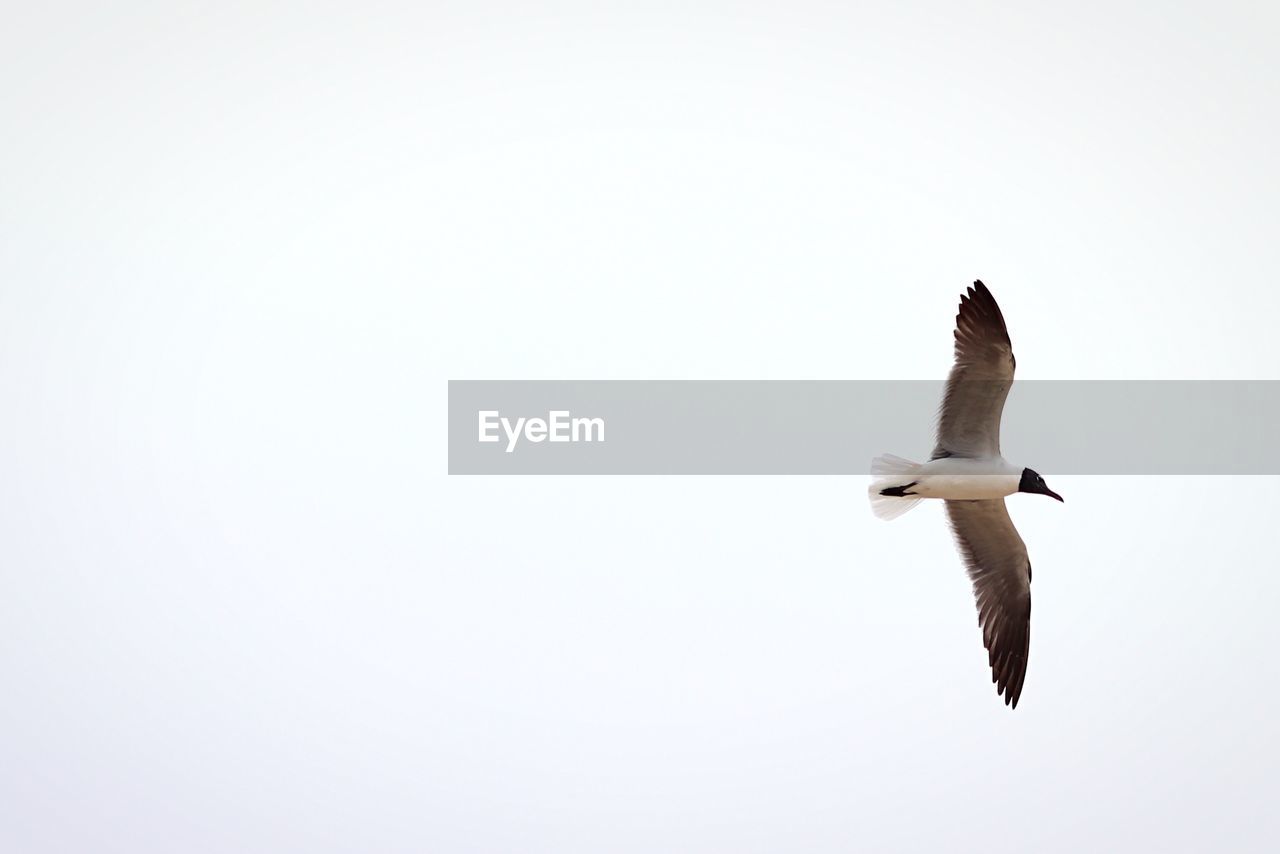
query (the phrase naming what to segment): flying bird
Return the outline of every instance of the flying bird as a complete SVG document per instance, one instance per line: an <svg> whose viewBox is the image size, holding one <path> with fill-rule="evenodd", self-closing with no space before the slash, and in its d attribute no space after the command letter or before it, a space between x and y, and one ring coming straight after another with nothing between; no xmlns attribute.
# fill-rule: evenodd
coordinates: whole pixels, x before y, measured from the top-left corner
<svg viewBox="0 0 1280 854"><path fill-rule="evenodd" d="M1003 314L988 288L979 280L962 295L954 333L955 357L939 413L936 445L928 462L920 464L888 454L872 460L873 483L869 491L873 513L881 519L894 519L926 498L942 499L958 548L973 585L979 621L994 681L1006 704L1016 709L1023 687L1028 662L1032 572L1027 550L1007 511L1005 497L1019 492L1045 495L1063 502L1036 471L1007 462L1000 452L1000 425L1004 404L1013 381L1016 363Z"/></svg>

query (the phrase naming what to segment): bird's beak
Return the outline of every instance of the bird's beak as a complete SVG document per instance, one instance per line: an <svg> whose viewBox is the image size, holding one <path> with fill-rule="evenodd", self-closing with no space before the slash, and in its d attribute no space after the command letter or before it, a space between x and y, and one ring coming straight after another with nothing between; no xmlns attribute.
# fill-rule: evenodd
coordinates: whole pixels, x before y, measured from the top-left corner
<svg viewBox="0 0 1280 854"><path fill-rule="evenodd" d="M1045 490L1045 494L1061 502L1065 503L1063 497L1053 491L1046 488Z"/></svg>

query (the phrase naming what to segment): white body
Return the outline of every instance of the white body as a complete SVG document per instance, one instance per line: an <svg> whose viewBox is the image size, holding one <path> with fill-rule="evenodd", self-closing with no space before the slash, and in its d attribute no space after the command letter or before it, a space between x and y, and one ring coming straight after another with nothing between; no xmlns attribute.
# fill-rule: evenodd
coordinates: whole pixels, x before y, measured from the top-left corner
<svg viewBox="0 0 1280 854"><path fill-rule="evenodd" d="M907 491L921 497L973 500L1000 498L1017 493L1024 467L1012 465L1002 458L978 459L944 458L921 464L907 481L897 476L901 486L916 480L918 482Z"/></svg>
<svg viewBox="0 0 1280 854"><path fill-rule="evenodd" d="M917 463L889 455L874 459L872 466L873 482L869 490L873 511L881 518L892 519L914 506L920 499L927 498L962 500L979 500L1003 498L1019 491L1023 467L1010 463L1002 457L974 459L952 457ZM882 489L906 486L906 496L881 496Z"/></svg>

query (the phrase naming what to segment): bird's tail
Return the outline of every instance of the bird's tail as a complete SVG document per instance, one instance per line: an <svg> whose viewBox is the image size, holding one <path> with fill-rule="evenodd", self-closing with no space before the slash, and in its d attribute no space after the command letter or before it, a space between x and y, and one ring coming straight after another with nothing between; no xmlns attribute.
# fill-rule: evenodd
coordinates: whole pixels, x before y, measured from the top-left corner
<svg viewBox="0 0 1280 854"><path fill-rule="evenodd" d="M911 485L920 468L919 464L891 454L885 454L872 459L871 470L874 480L869 489L871 508L876 517L886 521L894 519L912 509L922 499L903 492Z"/></svg>

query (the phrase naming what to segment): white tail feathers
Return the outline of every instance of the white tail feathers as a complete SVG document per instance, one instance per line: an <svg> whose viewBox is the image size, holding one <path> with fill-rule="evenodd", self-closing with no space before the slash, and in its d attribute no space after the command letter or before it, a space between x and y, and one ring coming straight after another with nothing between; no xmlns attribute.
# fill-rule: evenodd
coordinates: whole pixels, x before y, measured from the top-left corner
<svg viewBox="0 0 1280 854"><path fill-rule="evenodd" d="M898 486L907 486L920 469L919 464L891 454L886 454L872 459L871 470L874 480L869 489L871 508L876 517L886 521L895 519L914 507L922 499L912 496L888 496L880 494L883 489Z"/></svg>
<svg viewBox="0 0 1280 854"><path fill-rule="evenodd" d="M886 454L873 458L870 473L874 476L889 476L914 475L919 471L920 465L912 461L890 454Z"/></svg>

